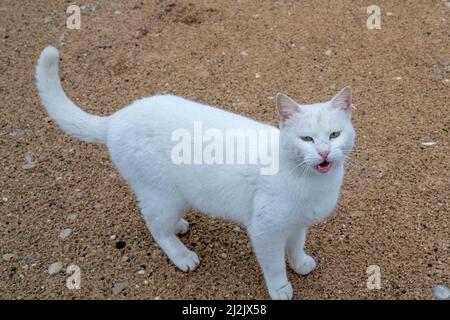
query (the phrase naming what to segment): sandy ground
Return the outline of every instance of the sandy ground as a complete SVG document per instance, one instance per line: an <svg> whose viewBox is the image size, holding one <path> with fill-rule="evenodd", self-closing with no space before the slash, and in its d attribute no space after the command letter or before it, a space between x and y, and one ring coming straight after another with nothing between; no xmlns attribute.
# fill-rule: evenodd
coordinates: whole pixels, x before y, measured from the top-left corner
<svg viewBox="0 0 450 320"><path fill-rule="evenodd" d="M65 11L69 1L0 0L0 168L0 298L66 299L89 298L178 299L182 298L253 299L268 298L262 276L245 232L232 223L214 220L190 212L191 232L181 239L199 254L202 263L194 273L179 272L156 246L141 217L132 193L111 164L105 146L82 143L65 134L49 119L38 101L34 81L34 67L41 48L54 43L65 33L65 44L61 49L63 85L69 96L87 111L98 114L110 114L140 97L167 92L215 105L264 121L275 120L273 96L280 90L305 103L327 100L346 84L353 85L355 106L354 121L358 135L357 148L349 165L340 203L332 218L311 230L307 245L309 251L318 261L318 268L305 278L289 271L297 299L432 299L432 286L439 284L450 285L449 174L450 22L450 10L442 0L378 1L214 1L210 0L106 1L84 1L80 30L67 30ZM381 7L382 30L368 30L366 8L373 2ZM66 267L77 264L81 271L81 290L69 290L66 286ZM381 290L368 290L366 269L372 264L381 268ZM58 261L63 268L54 275L48 275L48 267ZM73 232L62 241L58 235L68 227ZM116 249L117 241L125 241L126 247ZM431 146L421 145L429 141L436 142Z"/></svg>

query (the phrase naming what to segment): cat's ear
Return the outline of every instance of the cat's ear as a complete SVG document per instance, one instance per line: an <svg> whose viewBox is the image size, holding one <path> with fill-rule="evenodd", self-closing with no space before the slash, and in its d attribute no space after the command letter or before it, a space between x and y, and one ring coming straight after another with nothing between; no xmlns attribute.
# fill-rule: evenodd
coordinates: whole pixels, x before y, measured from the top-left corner
<svg viewBox="0 0 450 320"><path fill-rule="evenodd" d="M332 98L331 103L332 107L341 109L350 115L352 110L352 91L351 86L347 86L339 92L336 96Z"/></svg>
<svg viewBox="0 0 450 320"><path fill-rule="evenodd" d="M300 111L299 104L297 103L286 95L282 93L277 93L276 98L276 105L277 111L279 118L282 123L288 119L289 117L295 113Z"/></svg>

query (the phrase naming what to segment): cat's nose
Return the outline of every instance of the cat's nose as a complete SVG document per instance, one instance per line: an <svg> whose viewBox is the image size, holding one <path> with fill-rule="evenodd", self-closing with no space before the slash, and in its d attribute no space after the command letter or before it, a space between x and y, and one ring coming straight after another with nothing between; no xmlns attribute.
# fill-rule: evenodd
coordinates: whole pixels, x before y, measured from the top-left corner
<svg viewBox="0 0 450 320"><path fill-rule="evenodd" d="M321 151L323 152L319 152L319 155L325 160L326 160L329 154L329 151Z"/></svg>

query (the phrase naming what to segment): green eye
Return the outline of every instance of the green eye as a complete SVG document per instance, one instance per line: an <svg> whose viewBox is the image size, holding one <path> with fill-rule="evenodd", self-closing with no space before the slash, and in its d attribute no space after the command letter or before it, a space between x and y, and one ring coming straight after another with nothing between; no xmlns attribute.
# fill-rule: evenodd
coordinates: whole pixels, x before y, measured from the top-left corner
<svg viewBox="0 0 450 320"><path fill-rule="evenodd" d="M303 136L301 137L300 137L303 141L310 142L314 141L312 137L308 136Z"/></svg>
<svg viewBox="0 0 450 320"><path fill-rule="evenodd" d="M334 139L340 136L340 132L332 132L330 135L330 139Z"/></svg>

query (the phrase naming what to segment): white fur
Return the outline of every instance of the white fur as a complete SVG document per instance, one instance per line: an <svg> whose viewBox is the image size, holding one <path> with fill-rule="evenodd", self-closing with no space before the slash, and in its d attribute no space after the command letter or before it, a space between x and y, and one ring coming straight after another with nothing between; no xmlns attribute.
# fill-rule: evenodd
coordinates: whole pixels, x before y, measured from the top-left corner
<svg viewBox="0 0 450 320"><path fill-rule="evenodd" d="M281 94L277 96L278 108L282 124L280 132L280 168L278 174L270 176L260 175L257 167L237 165L174 165L170 157L172 145L170 138L173 131L179 128L191 128L194 121L202 120L205 126L222 130L229 128L270 128L269 126L235 114L170 95L156 96L140 100L108 117L93 116L82 111L67 98L62 89L58 75L58 50L48 46L42 53L37 66L36 76L40 97L50 116L67 132L85 141L106 143L113 162L134 191L139 202L142 214L153 237L175 265L184 271L194 270L200 262L198 256L184 246L175 234L187 232L188 224L183 218L186 211L193 208L215 217L230 219L246 227L263 272L270 296L274 299L292 299L293 289L287 278L285 262L285 251L292 269L301 274L306 274L313 270L316 264L304 251L307 228L312 224L320 222L330 214L336 205L344 174L344 161L353 146L355 135L350 118L351 93L347 87L330 102L303 106ZM333 165L327 174L320 173L313 168L323 161L318 153L326 149L330 152L329 158ZM332 131L342 131L341 136L331 141L328 137ZM298 137L307 135L314 137L315 142L306 142Z"/></svg>

